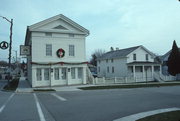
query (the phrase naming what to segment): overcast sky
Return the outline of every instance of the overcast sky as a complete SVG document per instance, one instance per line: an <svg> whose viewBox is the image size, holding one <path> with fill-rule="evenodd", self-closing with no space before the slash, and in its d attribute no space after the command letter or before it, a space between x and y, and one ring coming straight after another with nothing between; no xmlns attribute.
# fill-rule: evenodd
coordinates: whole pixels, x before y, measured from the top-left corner
<svg viewBox="0 0 180 121"><path fill-rule="evenodd" d="M160 55L164 54L171 49L173 40L176 40L178 46L180 47L180 2L177 0L0 0L0 15L8 18L9 19L13 18L14 22L13 29L13 50L17 50L19 51L19 45L24 44L26 28L28 26L34 24L43 20L59 14L62 14L66 16L84 27L90 31L90 35L86 38L86 51L87 59L89 59L91 54L98 49L103 49L109 51L110 47L128 48L133 46L142 45L151 51L155 53ZM9 30L10 24L6 21L0 18L0 41L9 41ZM0 60L8 59L8 50L0 50ZM11 54L15 55L14 51Z"/></svg>

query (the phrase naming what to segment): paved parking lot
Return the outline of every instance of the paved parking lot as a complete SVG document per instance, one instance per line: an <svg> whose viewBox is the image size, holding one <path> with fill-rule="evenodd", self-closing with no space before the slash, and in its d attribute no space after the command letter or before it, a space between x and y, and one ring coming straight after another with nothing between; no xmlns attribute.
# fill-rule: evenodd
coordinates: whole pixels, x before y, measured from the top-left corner
<svg viewBox="0 0 180 121"><path fill-rule="evenodd" d="M61 121L112 121L119 118L141 112L159 109L176 107L180 108L180 86L174 86L170 87L150 88L128 89L124 89L102 90L84 91L50 92L24 93L0 92L0 121Z"/></svg>

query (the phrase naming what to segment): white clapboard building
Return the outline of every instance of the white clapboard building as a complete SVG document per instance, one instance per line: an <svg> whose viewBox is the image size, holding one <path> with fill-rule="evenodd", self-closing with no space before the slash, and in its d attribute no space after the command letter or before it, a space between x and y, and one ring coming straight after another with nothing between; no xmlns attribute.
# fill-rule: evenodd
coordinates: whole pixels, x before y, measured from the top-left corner
<svg viewBox="0 0 180 121"><path fill-rule="evenodd" d="M61 14L56 16L55 16L27 27L26 35L25 40L25 46L30 48L30 55L27 56L28 74L28 79L33 87L52 86L66 85L83 84L87 83L86 77L86 73L87 65L85 51L85 38L89 35L89 31L83 27L65 16Z"/></svg>
<svg viewBox="0 0 180 121"><path fill-rule="evenodd" d="M104 54L100 57L97 60L98 77L111 77L109 78L116 77L132 77L138 82L149 81L153 81L156 75L161 75L162 71L161 70L161 63L157 60L155 55L143 46L141 45L139 46L138 46L122 49L112 50ZM159 80L159 79L160 78L156 79Z"/></svg>

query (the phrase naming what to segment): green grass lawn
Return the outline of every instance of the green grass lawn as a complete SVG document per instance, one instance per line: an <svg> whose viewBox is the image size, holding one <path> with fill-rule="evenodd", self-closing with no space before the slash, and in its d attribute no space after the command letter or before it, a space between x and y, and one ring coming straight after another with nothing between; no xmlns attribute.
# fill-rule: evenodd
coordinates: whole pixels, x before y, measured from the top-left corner
<svg viewBox="0 0 180 121"><path fill-rule="evenodd" d="M174 111L170 112L162 113L150 116L137 120L135 121L180 121L180 111Z"/></svg>
<svg viewBox="0 0 180 121"><path fill-rule="evenodd" d="M13 79L13 80L8 83L10 84L5 85L3 89L6 91L15 91L18 86L19 80L19 78L17 78Z"/></svg>
<svg viewBox="0 0 180 121"><path fill-rule="evenodd" d="M170 86L175 86L180 85L180 83L171 83L167 82L169 83L152 83L154 84L150 83L146 83L148 84L142 83L144 84L137 83L125 85L113 85L101 86L97 86L83 87L82 87L78 89L86 90L90 90L105 89L111 89L126 88L136 88L151 87L155 87Z"/></svg>

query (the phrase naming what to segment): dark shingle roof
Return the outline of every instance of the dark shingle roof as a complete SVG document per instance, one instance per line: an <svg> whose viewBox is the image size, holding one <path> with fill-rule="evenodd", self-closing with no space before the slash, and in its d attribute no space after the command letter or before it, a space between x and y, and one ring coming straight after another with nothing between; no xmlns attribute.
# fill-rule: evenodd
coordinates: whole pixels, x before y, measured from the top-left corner
<svg viewBox="0 0 180 121"><path fill-rule="evenodd" d="M98 60L110 59L117 58L121 58L125 57L133 51L140 47L141 46L136 46L134 47L129 48L118 50L110 51L104 54L100 57L99 56Z"/></svg>

